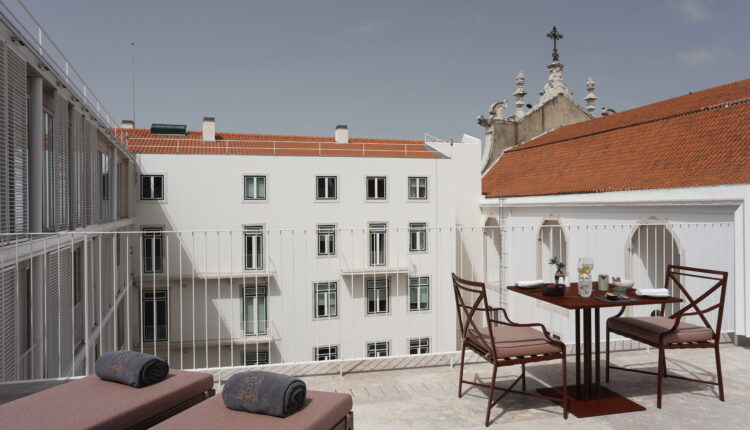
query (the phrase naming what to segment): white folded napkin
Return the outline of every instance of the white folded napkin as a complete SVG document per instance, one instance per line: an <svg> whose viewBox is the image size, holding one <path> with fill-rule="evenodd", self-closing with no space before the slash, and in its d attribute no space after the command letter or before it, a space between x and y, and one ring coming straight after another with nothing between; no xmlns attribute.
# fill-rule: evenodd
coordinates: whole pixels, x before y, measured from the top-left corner
<svg viewBox="0 0 750 430"><path fill-rule="evenodd" d="M664 288L657 288L655 289L637 289L636 291L636 295L641 296L668 296L670 295L668 289Z"/></svg>
<svg viewBox="0 0 750 430"><path fill-rule="evenodd" d="M518 281L516 284L517 287L526 288L539 286L544 284L546 282L543 280L526 280L524 281Z"/></svg>

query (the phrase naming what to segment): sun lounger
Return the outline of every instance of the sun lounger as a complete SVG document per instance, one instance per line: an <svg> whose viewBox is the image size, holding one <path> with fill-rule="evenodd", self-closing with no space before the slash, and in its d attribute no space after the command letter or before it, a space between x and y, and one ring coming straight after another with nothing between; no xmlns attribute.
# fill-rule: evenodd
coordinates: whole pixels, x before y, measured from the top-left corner
<svg viewBox="0 0 750 430"><path fill-rule="evenodd" d="M102 380L94 374L5 404L0 406L0 426L3 430L20 429L66 430L71 429L145 429L170 417L214 395L213 378L210 374L175 370L170 370L169 376L164 381L145 387L137 388L114 382Z"/></svg>
<svg viewBox="0 0 750 430"><path fill-rule="evenodd" d="M244 428L249 429L300 430L351 430L353 425L352 404L352 397L347 394L313 391L308 390L305 405L303 409L285 418L276 417L228 409L223 402L220 396L216 396L181 413L155 426L154 430L222 429Z"/></svg>

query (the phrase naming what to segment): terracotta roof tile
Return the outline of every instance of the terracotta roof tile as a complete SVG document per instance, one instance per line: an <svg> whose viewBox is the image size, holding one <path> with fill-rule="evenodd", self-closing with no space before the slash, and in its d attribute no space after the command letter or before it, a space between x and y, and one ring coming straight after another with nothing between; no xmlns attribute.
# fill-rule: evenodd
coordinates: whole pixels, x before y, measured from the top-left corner
<svg viewBox="0 0 750 430"><path fill-rule="evenodd" d="M202 131L188 131L186 136L152 134L149 129L130 129L116 128L115 132L121 139L129 150L135 153L166 154L219 154L252 155L305 156L379 157L414 158L443 158L443 155L433 150L422 141L412 140L350 138L349 144L336 144L333 137L298 136L228 133L217 132L215 141L203 141Z"/></svg>
<svg viewBox="0 0 750 430"><path fill-rule="evenodd" d="M559 128L506 151L483 178L483 193L489 197L507 197L564 194L750 183L750 79L747 79L611 115Z"/></svg>

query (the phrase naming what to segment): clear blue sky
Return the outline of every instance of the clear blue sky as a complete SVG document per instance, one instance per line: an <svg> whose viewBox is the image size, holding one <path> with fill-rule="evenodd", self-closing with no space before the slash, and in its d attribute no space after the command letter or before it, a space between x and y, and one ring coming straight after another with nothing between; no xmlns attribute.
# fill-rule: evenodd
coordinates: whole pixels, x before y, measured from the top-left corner
<svg viewBox="0 0 750 430"><path fill-rule="evenodd" d="M474 120L496 100L512 99L515 75L522 69L527 75L527 103L535 103L546 78L552 43L544 36L554 24L565 37L559 45L565 80L580 103L585 94L584 83L589 74L597 80L598 107L607 106L619 111L689 92L750 77L750 0L712 0L590 1L389 1L199 1L27 0L27 4L118 120L131 118L130 41L136 43L136 125L148 126L153 122L183 123L198 130L202 116L215 116L220 131L281 134L332 135L336 124L348 124L353 137L422 138L425 132L444 138L459 138L463 132L479 136L484 132Z"/></svg>

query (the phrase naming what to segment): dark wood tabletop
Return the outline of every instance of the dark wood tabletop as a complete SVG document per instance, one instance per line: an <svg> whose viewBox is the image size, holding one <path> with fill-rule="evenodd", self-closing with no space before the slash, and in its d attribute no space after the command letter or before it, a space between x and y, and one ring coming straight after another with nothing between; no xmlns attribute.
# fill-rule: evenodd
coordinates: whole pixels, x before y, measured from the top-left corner
<svg viewBox="0 0 750 430"><path fill-rule="evenodd" d="M666 298L658 298L640 297L635 294L635 289L629 289L627 294L629 298L635 299L635 301L608 301L593 297L598 294L602 296L606 292L598 291L597 282L593 282L593 288L591 297L581 297L578 292L578 283L571 283L570 287L565 288L565 295L561 296L543 296L541 287L527 288L522 288L515 286L509 286L508 290L512 291L568 309L589 309L609 307L634 306L639 305L660 305L666 303L677 303L682 302L682 299L670 296Z"/></svg>

